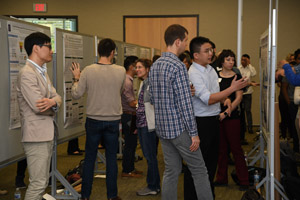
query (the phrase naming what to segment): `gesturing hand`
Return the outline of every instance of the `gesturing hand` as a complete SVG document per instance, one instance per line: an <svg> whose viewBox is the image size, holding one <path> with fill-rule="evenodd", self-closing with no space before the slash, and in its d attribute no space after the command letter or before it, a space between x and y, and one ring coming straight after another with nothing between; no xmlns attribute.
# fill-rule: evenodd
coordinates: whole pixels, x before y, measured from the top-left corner
<svg viewBox="0 0 300 200"><path fill-rule="evenodd" d="M79 79L80 77L81 72L80 71L80 64L78 63L72 62L72 67L71 65L70 69L75 79Z"/></svg>

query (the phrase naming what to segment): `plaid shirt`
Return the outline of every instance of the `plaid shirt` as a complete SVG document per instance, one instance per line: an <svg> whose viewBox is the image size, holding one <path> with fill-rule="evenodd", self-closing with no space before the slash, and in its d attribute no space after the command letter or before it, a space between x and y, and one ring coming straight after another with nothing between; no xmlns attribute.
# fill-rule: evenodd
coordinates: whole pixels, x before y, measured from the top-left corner
<svg viewBox="0 0 300 200"><path fill-rule="evenodd" d="M154 106L155 110L155 125L158 136L164 139L173 139L179 136L185 129L191 137L198 135L196 123L195 121L188 75L185 65L181 62L175 54L166 51L152 66L149 75L149 81L151 97L151 102Z"/></svg>

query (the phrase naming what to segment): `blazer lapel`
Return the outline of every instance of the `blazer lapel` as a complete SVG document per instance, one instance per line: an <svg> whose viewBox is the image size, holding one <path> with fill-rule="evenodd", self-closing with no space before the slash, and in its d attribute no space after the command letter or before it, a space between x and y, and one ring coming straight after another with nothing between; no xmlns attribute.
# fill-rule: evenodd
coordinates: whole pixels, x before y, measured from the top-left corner
<svg viewBox="0 0 300 200"><path fill-rule="evenodd" d="M40 73L33 64L27 61L26 64L30 66L37 75L37 76L39 80L39 82L41 82L46 89L47 98L49 98L50 94L49 90L47 82L50 83L49 80L49 78L46 72L45 77L46 75L47 83L46 81L45 80Z"/></svg>

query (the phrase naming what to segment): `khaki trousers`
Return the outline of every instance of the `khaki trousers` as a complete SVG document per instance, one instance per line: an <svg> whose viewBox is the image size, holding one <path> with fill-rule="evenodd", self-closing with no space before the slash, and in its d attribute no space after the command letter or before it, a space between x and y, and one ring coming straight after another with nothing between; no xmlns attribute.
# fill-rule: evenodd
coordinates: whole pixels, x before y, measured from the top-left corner
<svg viewBox="0 0 300 200"><path fill-rule="evenodd" d="M28 166L29 180L29 185L26 191L25 200L41 200L44 192L48 184L49 176L50 163L53 149L53 141L49 141L45 142L24 142L23 145L27 161Z"/></svg>

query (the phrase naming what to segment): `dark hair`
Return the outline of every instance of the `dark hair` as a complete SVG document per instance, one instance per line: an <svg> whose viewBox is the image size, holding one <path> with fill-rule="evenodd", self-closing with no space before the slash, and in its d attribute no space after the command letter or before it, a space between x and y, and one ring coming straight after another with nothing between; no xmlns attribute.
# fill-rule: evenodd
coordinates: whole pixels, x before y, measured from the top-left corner
<svg viewBox="0 0 300 200"><path fill-rule="evenodd" d="M215 43L211 41L208 42L211 44L211 45L214 50L216 47Z"/></svg>
<svg viewBox="0 0 300 200"><path fill-rule="evenodd" d="M127 72L128 68L129 70L130 65L135 64L138 59L138 57L136 56L128 56L124 61L124 66Z"/></svg>
<svg viewBox="0 0 300 200"><path fill-rule="evenodd" d="M294 59L296 60L298 56L300 53L300 49L297 49L294 53Z"/></svg>
<svg viewBox="0 0 300 200"><path fill-rule="evenodd" d="M109 38L104 38L106 39L103 39L99 42L98 47L98 53L100 57L109 57L112 51L114 51L116 49L116 45L114 41L113 40Z"/></svg>
<svg viewBox="0 0 300 200"><path fill-rule="evenodd" d="M250 59L250 56L247 54L243 54L242 57L246 57L246 58Z"/></svg>
<svg viewBox="0 0 300 200"><path fill-rule="evenodd" d="M40 46L46 43L50 43L51 42L51 38L45 34L40 32L34 32L27 36L24 41L24 46L28 56L30 56L32 54L32 50L34 45L40 45Z"/></svg>
<svg viewBox="0 0 300 200"><path fill-rule="evenodd" d="M154 55L152 59L153 64L157 59L161 57L160 55Z"/></svg>
<svg viewBox="0 0 300 200"><path fill-rule="evenodd" d="M172 24L174 25L170 25L166 30L164 36L165 42L167 46L171 46L173 45L175 40L180 39L182 42L186 36L185 33L188 34L188 32L186 28L178 24Z"/></svg>
<svg viewBox="0 0 300 200"><path fill-rule="evenodd" d="M224 49L219 55L217 59L217 65L218 67L222 67L223 64L225 60L225 58L229 57L229 56L234 58L234 66L236 66L236 57L233 51L229 49Z"/></svg>
<svg viewBox="0 0 300 200"><path fill-rule="evenodd" d="M135 62L138 63L138 62L142 63L142 64L146 69L149 68L149 70L152 64L152 61L149 59L139 59Z"/></svg>
<svg viewBox="0 0 300 200"><path fill-rule="evenodd" d="M191 57L189 51L185 51L185 52L179 55L178 58L183 62L185 58L187 60L189 64L193 63L191 61Z"/></svg>
<svg viewBox="0 0 300 200"><path fill-rule="evenodd" d="M189 44L191 58L193 59L193 54L199 52L200 52L200 50L201 46L205 43L210 43L210 40L208 38L199 36L194 38L193 38L190 43L190 46Z"/></svg>

